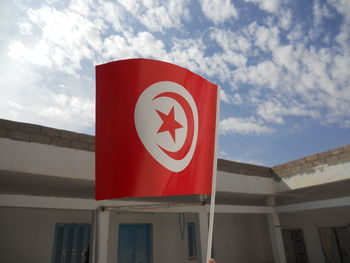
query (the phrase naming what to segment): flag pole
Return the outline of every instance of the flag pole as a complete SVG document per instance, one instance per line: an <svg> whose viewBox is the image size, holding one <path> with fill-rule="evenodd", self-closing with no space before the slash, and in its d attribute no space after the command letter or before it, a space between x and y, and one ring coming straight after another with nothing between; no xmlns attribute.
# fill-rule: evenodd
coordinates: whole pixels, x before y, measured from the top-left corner
<svg viewBox="0 0 350 263"><path fill-rule="evenodd" d="M216 118L216 122L215 139L213 167L212 185L211 200L210 206L209 223L208 237L206 262L204 263L208 263L211 257L212 244L213 236L214 216L215 208L216 186L217 168L217 163L218 141L218 130L219 126L220 104L220 88L218 85L217 93L217 97Z"/></svg>

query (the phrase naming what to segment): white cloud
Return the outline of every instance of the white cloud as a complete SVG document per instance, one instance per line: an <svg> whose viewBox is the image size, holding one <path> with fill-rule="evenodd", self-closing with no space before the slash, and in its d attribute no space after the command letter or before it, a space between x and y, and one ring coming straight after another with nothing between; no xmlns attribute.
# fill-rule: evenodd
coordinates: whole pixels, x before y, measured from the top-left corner
<svg viewBox="0 0 350 263"><path fill-rule="evenodd" d="M282 104L281 102L275 100L272 100L261 103L258 107L258 109L257 113L266 121L272 122L274 123L283 124L284 122L284 116L304 116L315 117L313 118L319 117L318 113L314 111L307 109L303 108L306 106L302 105L299 105L294 102L291 102Z"/></svg>
<svg viewBox="0 0 350 263"><path fill-rule="evenodd" d="M280 4L280 0L244 0L247 2L252 2L258 5L260 9L273 13L278 11L279 8L281 3Z"/></svg>
<svg viewBox="0 0 350 263"><path fill-rule="evenodd" d="M297 52L300 50L294 50L294 47L291 45L287 45L283 46L279 46L271 52L273 52L273 58L276 64L280 66L284 66L286 70L287 70L293 74L297 74L300 70L299 65L299 58L300 52Z"/></svg>
<svg viewBox="0 0 350 263"><path fill-rule="evenodd" d="M278 27L276 26L267 27L258 25L255 21L248 26L249 27L244 28L244 33L248 36L250 37L250 41L251 41L263 51L265 52L273 50L277 47L279 46L280 42L279 34L280 32Z"/></svg>
<svg viewBox="0 0 350 263"><path fill-rule="evenodd" d="M286 116L294 116L312 118L320 121L325 125L338 123L340 125L345 121L349 119L346 113L350 107L350 71L346 69L350 68L350 34L349 27L344 22L336 39L340 46L321 47L315 46L308 38L303 36L302 27L297 22L293 27L292 31L288 34L289 44L281 44L279 29L273 24L263 26L253 23L243 29L244 36L251 44L248 55L257 58L255 63L243 64L233 73L233 81L252 85L246 98L256 109L256 113L266 121L283 124ZM344 6L344 11L348 7Z"/></svg>
<svg viewBox="0 0 350 263"><path fill-rule="evenodd" d="M220 100L226 103L230 104L232 101L232 97L225 92L225 90L221 89L220 90Z"/></svg>
<svg viewBox="0 0 350 263"><path fill-rule="evenodd" d="M136 35L130 33L126 33L123 35L112 35L105 39L103 43L103 49L102 56L107 60L114 60L132 58L137 57L160 58L164 57L165 51L163 42L154 38L152 34L148 32L141 32Z"/></svg>
<svg viewBox="0 0 350 263"><path fill-rule="evenodd" d="M282 77L281 73L282 73L280 68L275 65L272 61L267 60L262 62L255 66L243 67L235 71L235 79L249 84L256 85L271 89L277 89L280 83L280 78Z"/></svg>
<svg viewBox="0 0 350 263"><path fill-rule="evenodd" d="M327 2L331 5L341 14L342 14L345 20L345 24L349 24L350 22L350 2L347 0L328 0Z"/></svg>
<svg viewBox="0 0 350 263"><path fill-rule="evenodd" d="M132 27L126 23L127 15L125 10L122 6L108 1L98 0L98 2L94 2L97 4L91 8L88 17L90 16L90 19L104 34L108 28L108 25L111 25L111 28L116 31L121 31L125 32L132 31Z"/></svg>
<svg viewBox="0 0 350 263"><path fill-rule="evenodd" d="M314 27L318 27L322 23L324 19L332 17L332 13L328 7L324 4L321 4L319 0L314 0L313 3L313 13Z"/></svg>
<svg viewBox="0 0 350 263"><path fill-rule="evenodd" d="M292 13L290 9L286 10L282 10L279 14L279 24L278 22L279 27L283 29L284 30L289 30L292 24Z"/></svg>
<svg viewBox="0 0 350 263"><path fill-rule="evenodd" d="M239 105L243 103L243 100L240 94L239 93L229 94L223 89L221 87L220 92L220 97L221 101L222 101L228 104L234 104Z"/></svg>
<svg viewBox="0 0 350 263"><path fill-rule="evenodd" d="M73 75L77 75L77 71L82 69L81 63L83 59L95 60L95 51L100 50L102 42L100 37L101 32L99 27L88 19L69 9L62 11L46 6L39 9L28 9L28 20L21 26L25 25L26 33L21 41L17 40L10 43L8 53L12 58L16 58L20 61L36 65L45 66L59 71L63 71Z"/></svg>
<svg viewBox="0 0 350 263"><path fill-rule="evenodd" d="M291 10L281 9L279 1L252 1L262 9L275 14L268 14L271 19L263 25L254 22L234 31L223 27L222 23L233 18L238 18L238 12L230 1L201 1L203 13L218 26L205 32L197 32L190 36L183 31L185 22L190 20L189 0L171 0L166 2L155 0L118 1L118 3L100 0L94 1L73 0L60 6L58 1L50 6L44 4L35 9L27 9L21 19L17 18L19 35L2 37L5 41L0 41L0 88L2 96L0 110L4 116L30 118L50 123L49 114L56 116L60 126L68 126L74 118L83 122L92 119L91 114L87 112L88 117L78 117L85 111L90 112L94 86L92 78L94 64L113 60L137 57L154 58L174 63L187 68L227 88L221 90L221 100L226 103L249 107L252 118L228 118L220 123L223 134L246 133L261 134L272 131L266 123L285 123L288 115L316 119L326 125L331 124L347 127L350 104L350 8L349 1L328 0L335 10L315 2L315 24L322 25L322 21L330 15L330 9L334 14L338 12L343 18L339 33L329 46L317 47L309 38L304 26L294 19ZM41 87L32 89L33 94L42 94L37 101L26 99L31 95L23 83L25 78L28 87ZM166 29L178 29L179 37L166 38ZM31 104L36 105L36 114ZM215 50L211 45L220 48Z"/></svg>
<svg viewBox="0 0 350 263"><path fill-rule="evenodd" d="M304 36L302 35L304 35L302 31L301 26L300 24L296 24L288 34L287 37L288 40L292 42L298 41L299 42L303 42L301 41L299 40L302 40Z"/></svg>
<svg viewBox="0 0 350 263"><path fill-rule="evenodd" d="M64 122L65 126L72 125L76 129L78 128L76 123L79 119L79 126L83 127L87 127L91 126L91 123L94 123L95 115L95 104L94 100L81 98L82 97L70 97L65 94L52 94L50 100L52 101L52 105L44 108L34 107L34 111L38 112L40 117L42 117L48 120L58 119Z"/></svg>
<svg viewBox="0 0 350 263"><path fill-rule="evenodd" d="M228 30L216 29L215 29L211 32L210 37L216 41L219 46L226 52L239 51L237 52L245 53L250 50L251 46L251 44L249 40L241 34Z"/></svg>
<svg viewBox="0 0 350 263"><path fill-rule="evenodd" d="M22 42L17 41L13 41L9 46L8 51L9 56L25 63L30 63L41 66L50 67L52 66L52 61L48 58L49 48L48 44L44 41L41 41L36 45L32 47L25 46Z"/></svg>
<svg viewBox="0 0 350 263"><path fill-rule="evenodd" d="M230 1L231 0L201 0L201 7L203 12L205 16L215 24L219 24L222 23L231 18L236 18L238 17L238 13L235 7Z"/></svg>
<svg viewBox="0 0 350 263"><path fill-rule="evenodd" d="M1 118L33 123L70 130L84 132L88 129L92 129L95 117L95 104L94 99L88 91L85 86L87 82L82 80L77 83L85 90L85 94L80 93L73 95L73 88L77 89L77 87L72 85L66 89L59 85L51 88L44 85L47 72L39 71L35 66L29 67L25 64L19 64L15 61L11 59L5 59L0 62L0 92L2 95L0 98L0 106Z"/></svg>
<svg viewBox="0 0 350 263"><path fill-rule="evenodd" d="M180 29L183 25L183 21L190 21L190 15L188 7L189 0L172 0L162 1L152 0L154 1L146 0L140 1L134 0L130 1L123 0L119 2L122 6L151 31L159 31L163 32L165 29L174 28Z"/></svg>
<svg viewBox="0 0 350 263"><path fill-rule="evenodd" d="M189 11L187 7L189 1L177 0L172 0L165 3L163 0L158 6L154 6L148 10L144 15L140 17L141 22L147 26L150 29L154 31L161 31L164 29L175 27L174 28L182 28L183 19L189 21L190 19Z"/></svg>
<svg viewBox="0 0 350 263"><path fill-rule="evenodd" d="M342 125L343 128L350 128L350 120L348 120L344 121L344 123Z"/></svg>
<svg viewBox="0 0 350 263"><path fill-rule="evenodd" d="M215 53L210 56L206 56L205 53L206 46L201 37L195 39L175 39L172 46L171 50L166 53L162 59L168 62L176 64L189 69L194 72L202 75L210 80L211 78L215 77L222 81L228 81L232 76L229 66L225 61L227 54L223 53Z"/></svg>
<svg viewBox="0 0 350 263"><path fill-rule="evenodd" d="M219 122L219 132L225 135L234 134L254 134L259 135L272 132L274 130L262 124L258 121L253 118L240 118L230 117Z"/></svg>

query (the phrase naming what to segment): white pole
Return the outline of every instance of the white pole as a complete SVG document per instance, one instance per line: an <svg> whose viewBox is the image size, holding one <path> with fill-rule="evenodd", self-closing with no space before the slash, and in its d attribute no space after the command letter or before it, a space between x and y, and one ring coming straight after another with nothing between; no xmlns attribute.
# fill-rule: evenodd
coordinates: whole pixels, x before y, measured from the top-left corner
<svg viewBox="0 0 350 263"><path fill-rule="evenodd" d="M213 170L212 183L212 187L211 202L210 207L209 224L207 252L206 262L204 263L208 263L211 257L212 244L213 234L214 216L215 206L216 186L217 168L217 162L218 140L218 130L219 126L220 104L220 88L218 85L217 96L217 101L216 122L215 138L214 155Z"/></svg>

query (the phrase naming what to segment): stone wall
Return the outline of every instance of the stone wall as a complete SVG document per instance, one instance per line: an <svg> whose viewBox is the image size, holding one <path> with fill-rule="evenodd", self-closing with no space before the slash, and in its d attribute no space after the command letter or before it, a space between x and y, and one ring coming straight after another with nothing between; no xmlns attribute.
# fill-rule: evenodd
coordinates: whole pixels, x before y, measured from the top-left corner
<svg viewBox="0 0 350 263"><path fill-rule="evenodd" d="M236 162L227 160L219 159L218 160L218 170L230 173L255 176L268 177L272 177L273 175L271 168L260 166L249 164Z"/></svg>
<svg viewBox="0 0 350 263"><path fill-rule="evenodd" d="M350 162L350 144L342 147L337 148L327 151L302 158L289 162L279 165L272 167L272 169L274 176L283 177L289 177L294 175L311 171L315 168L326 165L334 165L342 163Z"/></svg>
<svg viewBox="0 0 350 263"><path fill-rule="evenodd" d="M51 128L33 124L23 123L0 119L0 137L5 138L22 141L53 145L57 146L89 151L95 151L95 138L94 136L63 130Z"/></svg>

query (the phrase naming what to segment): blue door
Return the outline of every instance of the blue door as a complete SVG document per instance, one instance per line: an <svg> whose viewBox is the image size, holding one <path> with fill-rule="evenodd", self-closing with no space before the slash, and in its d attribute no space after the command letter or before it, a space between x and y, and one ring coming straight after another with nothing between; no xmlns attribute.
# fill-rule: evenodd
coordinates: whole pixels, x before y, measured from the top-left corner
<svg viewBox="0 0 350 263"><path fill-rule="evenodd" d="M118 250L118 263L151 263L151 231L152 227L151 224L120 224L119 227Z"/></svg>

